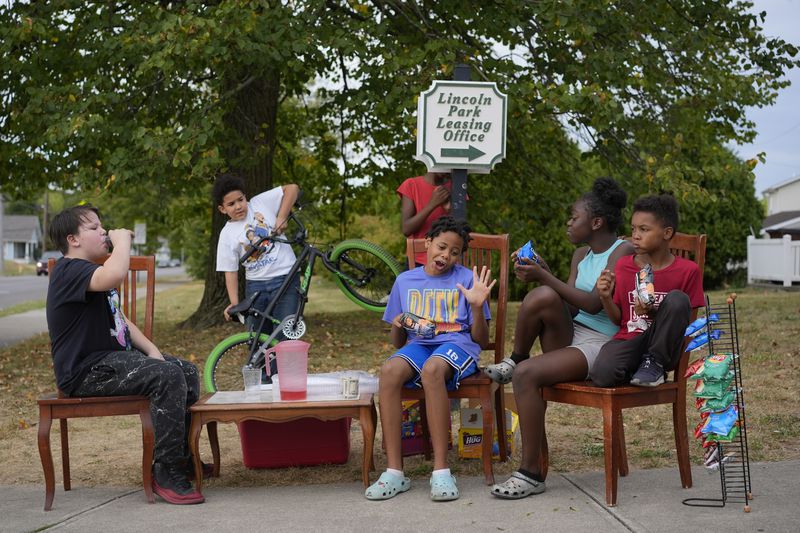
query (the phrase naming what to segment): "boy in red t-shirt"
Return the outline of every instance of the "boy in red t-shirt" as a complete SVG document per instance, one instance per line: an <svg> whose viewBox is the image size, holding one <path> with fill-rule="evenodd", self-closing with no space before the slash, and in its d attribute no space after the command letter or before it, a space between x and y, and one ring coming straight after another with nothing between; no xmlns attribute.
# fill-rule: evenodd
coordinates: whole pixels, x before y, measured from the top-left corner
<svg viewBox="0 0 800 533"><path fill-rule="evenodd" d="M634 203L632 219L632 241L636 254L618 259L613 273L605 269L598 279L597 290L606 312L613 322L620 324L620 330L602 347L589 376L596 385L606 387L629 383L635 385L652 387L664 383L665 372L674 369L680 359L685 328L690 321L691 309L704 305L702 275L696 263L673 255L668 246L678 227L678 203L672 195L664 194L641 198ZM648 264L652 267L655 301L651 304L642 303L638 295L639 271Z"/></svg>

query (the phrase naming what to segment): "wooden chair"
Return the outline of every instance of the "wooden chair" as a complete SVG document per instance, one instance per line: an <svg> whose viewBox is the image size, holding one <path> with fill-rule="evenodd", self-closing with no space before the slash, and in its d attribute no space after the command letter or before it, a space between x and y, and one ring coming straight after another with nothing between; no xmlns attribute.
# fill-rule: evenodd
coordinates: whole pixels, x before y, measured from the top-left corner
<svg viewBox="0 0 800 533"><path fill-rule="evenodd" d="M568 382L542 388L544 401L599 408L603 414L606 501L609 506L616 506L618 474L624 477L628 474L628 466L622 414L622 409L661 404L672 404L675 443L682 486L687 489L693 485L689 458L686 416L686 380L684 376L690 355L684 351L675 370L672 380L653 388L630 386L603 388L594 386L591 381ZM706 235L690 235L678 233L672 239L670 250L677 256L692 260L698 265L702 276L705 261ZM542 475L546 476L549 460L546 433L542 445L540 464ZM692 320L696 319L696 309L692 314Z"/></svg>
<svg viewBox="0 0 800 533"><path fill-rule="evenodd" d="M509 261L509 234L493 235L470 233L471 239L461 262L466 266L491 267L495 258L492 274L497 280L497 304L491 318L490 328L494 330L493 340L486 350L494 350L494 363L501 362L504 356L505 326L508 291ZM500 457L504 462L509 456L506 448L503 386L495 384L488 376L480 372L462 380L458 390L448 392L448 398L476 398L480 403L483 421L482 458L485 480L488 485L494 484L492 462L492 438L494 425L496 419ZM402 400L419 400L423 431L427 435L427 423L424 405L424 390L420 389L403 389ZM409 268L413 268L415 253L425 249L425 239L407 239L407 253ZM424 437L426 457L430 457L429 440ZM492 412L493 403L495 408L494 416ZM491 400L494 388L494 402Z"/></svg>
<svg viewBox="0 0 800 533"><path fill-rule="evenodd" d="M50 431L53 418L60 421L61 450L64 490L71 491L67 418L77 418L124 415L139 415L142 425L143 454L142 459L142 473L145 495L148 503L154 503L152 488L152 470L154 439L154 431L150 413L150 403L148 397L142 396L68 397L59 391L38 399L39 415L38 446L44 472L46 488L45 511L50 510L54 499L55 485L54 465L50 445ZM141 329L145 336L152 340L153 326L155 282L155 256L132 256L130 260L129 272L120 290L120 295L123 311L128 318ZM145 302L142 324L137 321L137 272L144 272ZM51 274L55 263L55 259L50 259L48 267ZM99 262L105 263L105 258Z"/></svg>

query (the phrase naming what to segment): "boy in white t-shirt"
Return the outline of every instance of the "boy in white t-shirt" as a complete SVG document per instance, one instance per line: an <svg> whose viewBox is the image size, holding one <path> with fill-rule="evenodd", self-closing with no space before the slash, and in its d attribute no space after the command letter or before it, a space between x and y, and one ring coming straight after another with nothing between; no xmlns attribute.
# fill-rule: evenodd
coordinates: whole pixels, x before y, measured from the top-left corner
<svg viewBox="0 0 800 533"><path fill-rule="evenodd" d="M225 273L225 283L230 303L223 312L226 321L232 320L227 310L239 303L238 286L239 260L261 237L283 233L291 210L299 194L299 187L294 184L279 186L256 195L248 202L244 192L244 182L240 177L226 173L217 177L213 189L213 198L219 210L230 218L221 231L217 247L216 270ZM264 310L275 295L296 261L295 253L289 244L266 240L244 263L246 280L245 291L248 298L256 291L261 291L255 303L257 309ZM273 309L272 316L279 319L295 312L298 304L299 277L295 276L291 285Z"/></svg>

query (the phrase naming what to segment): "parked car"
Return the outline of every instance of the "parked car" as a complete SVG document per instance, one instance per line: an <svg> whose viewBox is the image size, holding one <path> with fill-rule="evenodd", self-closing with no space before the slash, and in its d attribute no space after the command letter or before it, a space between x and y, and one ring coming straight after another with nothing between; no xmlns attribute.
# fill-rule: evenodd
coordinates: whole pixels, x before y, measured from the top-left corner
<svg viewBox="0 0 800 533"><path fill-rule="evenodd" d="M50 258L57 259L62 258L62 254L60 251L55 250L51 251L45 251L37 262L36 265L36 270L37 276L42 275L48 275L48 263Z"/></svg>
<svg viewBox="0 0 800 533"><path fill-rule="evenodd" d="M157 259L156 264L157 267L161 268L176 267L181 265L180 259L176 258L170 258L162 257Z"/></svg>

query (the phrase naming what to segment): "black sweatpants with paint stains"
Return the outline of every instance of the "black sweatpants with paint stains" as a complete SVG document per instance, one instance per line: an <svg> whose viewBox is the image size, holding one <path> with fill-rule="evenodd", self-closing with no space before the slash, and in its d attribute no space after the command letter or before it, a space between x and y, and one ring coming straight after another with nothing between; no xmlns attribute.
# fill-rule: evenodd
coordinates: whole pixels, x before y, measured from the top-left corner
<svg viewBox="0 0 800 533"><path fill-rule="evenodd" d="M188 408L198 400L200 388L197 368L190 362L166 355L164 361L151 358L136 350L111 353L92 366L89 373L71 396L96 396L144 395L150 399L150 410L155 432L154 461L166 464L184 464L188 459L188 435L191 419Z"/></svg>

